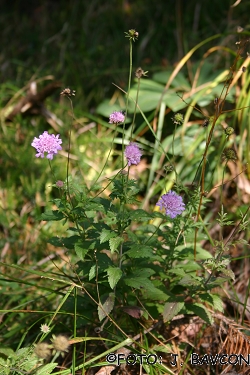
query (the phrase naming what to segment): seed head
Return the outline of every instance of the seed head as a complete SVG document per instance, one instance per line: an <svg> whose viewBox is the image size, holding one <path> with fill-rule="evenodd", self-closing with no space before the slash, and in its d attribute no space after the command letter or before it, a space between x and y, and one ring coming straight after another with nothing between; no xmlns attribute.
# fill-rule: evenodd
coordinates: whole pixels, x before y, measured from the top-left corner
<svg viewBox="0 0 250 375"><path fill-rule="evenodd" d="M174 171L174 166L171 164L166 164L164 167L165 172L168 173Z"/></svg>
<svg viewBox="0 0 250 375"><path fill-rule="evenodd" d="M76 92L75 90L71 90L70 88L65 88L60 94L60 95L69 97L74 96L75 96Z"/></svg>
<svg viewBox="0 0 250 375"><path fill-rule="evenodd" d="M55 336L53 335L52 343L53 347L56 351L63 352L67 352L70 345L69 342L68 338L62 335Z"/></svg>
<svg viewBox="0 0 250 375"><path fill-rule="evenodd" d="M45 343L38 343L35 347L34 351L36 355L40 358L45 359L49 358L51 355L51 346L49 344Z"/></svg>
<svg viewBox="0 0 250 375"><path fill-rule="evenodd" d="M136 70L135 75L139 80L142 76L146 76L148 72L149 71L145 71L140 67Z"/></svg>
<svg viewBox="0 0 250 375"><path fill-rule="evenodd" d="M230 160L235 162L237 160L237 156L236 151L232 148L226 148L223 153L222 155L222 159L226 161L226 162L230 161Z"/></svg>

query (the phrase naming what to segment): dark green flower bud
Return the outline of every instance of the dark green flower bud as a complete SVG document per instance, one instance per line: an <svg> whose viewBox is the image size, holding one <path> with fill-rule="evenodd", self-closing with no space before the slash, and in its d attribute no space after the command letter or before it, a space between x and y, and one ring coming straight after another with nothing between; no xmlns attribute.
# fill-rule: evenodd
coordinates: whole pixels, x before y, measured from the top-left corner
<svg viewBox="0 0 250 375"><path fill-rule="evenodd" d="M227 127L225 130L225 134L228 136L232 135L234 133L234 129L231 127Z"/></svg>

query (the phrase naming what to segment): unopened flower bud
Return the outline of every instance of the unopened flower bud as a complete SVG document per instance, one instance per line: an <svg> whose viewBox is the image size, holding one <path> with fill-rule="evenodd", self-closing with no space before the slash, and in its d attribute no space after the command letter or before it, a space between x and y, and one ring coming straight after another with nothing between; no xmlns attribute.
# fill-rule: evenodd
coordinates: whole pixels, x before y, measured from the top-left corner
<svg viewBox="0 0 250 375"><path fill-rule="evenodd" d="M184 120L183 115L181 113L177 113L172 117L172 121L175 122L173 123L178 125L183 124Z"/></svg>
<svg viewBox="0 0 250 375"><path fill-rule="evenodd" d="M237 160L237 156L236 151L232 148L226 148L223 153L222 156L223 160L229 161L232 160L230 161L235 161Z"/></svg>
<svg viewBox="0 0 250 375"><path fill-rule="evenodd" d="M228 136L232 135L234 133L234 129L231 127L227 127L225 130L225 134Z"/></svg>
<svg viewBox="0 0 250 375"><path fill-rule="evenodd" d="M174 166L171 164L166 164L164 167L164 169L166 172L167 173L174 171Z"/></svg>
<svg viewBox="0 0 250 375"><path fill-rule="evenodd" d="M129 38L131 40L136 41L134 40L138 39L139 34L135 29L131 29L127 32L125 32L125 36Z"/></svg>

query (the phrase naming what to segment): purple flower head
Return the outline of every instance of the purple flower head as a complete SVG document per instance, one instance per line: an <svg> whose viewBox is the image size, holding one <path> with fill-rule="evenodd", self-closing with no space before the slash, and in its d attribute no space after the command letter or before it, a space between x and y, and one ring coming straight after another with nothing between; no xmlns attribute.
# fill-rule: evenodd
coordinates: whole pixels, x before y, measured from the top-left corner
<svg viewBox="0 0 250 375"><path fill-rule="evenodd" d="M123 123L125 119L125 115L120 111L115 111L110 115L109 119L109 123L112 124L116 124Z"/></svg>
<svg viewBox="0 0 250 375"><path fill-rule="evenodd" d="M125 149L125 156L127 160L128 164L128 166L134 165L138 165L140 161L140 159L142 155L142 153L140 149L136 143L132 142L130 142L130 143Z"/></svg>
<svg viewBox="0 0 250 375"><path fill-rule="evenodd" d="M37 151L36 157L39 157L44 158L44 153L46 152L48 153L47 158L51 160L53 159L54 154L58 154L56 153L63 148L59 145L63 142L62 141L59 137L61 136L59 134L55 136L54 134L50 134L49 135L47 131L43 131L45 132L37 138L35 137L32 143L31 144Z"/></svg>
<svg viewBox="0 0 250 375"><path fill-rule="evenodd" d="M181 196L180 196L176 193L175 192L170 190L167 194L162 195L160 199L156 205L160 207L161 209L164 208L166 213L166 215L170 216L170 218L175 218L176 216L181 214L185 209L185 205Z"/></svg>
<svg viewBox="0 0 250 375"><path fill-rule="evenodd" d="M56 181L56 186L59 188L63 188L64 184L64 182L60 180Z"/></svg>

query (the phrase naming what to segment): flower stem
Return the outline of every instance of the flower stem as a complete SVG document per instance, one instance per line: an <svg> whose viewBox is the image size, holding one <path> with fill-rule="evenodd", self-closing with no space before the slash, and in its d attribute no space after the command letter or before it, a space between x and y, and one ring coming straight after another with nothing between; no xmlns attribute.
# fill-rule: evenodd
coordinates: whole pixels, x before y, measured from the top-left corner
<svg viewBox="0 0 250 375"><path fill-rule="evenodd" d="M123 123L122 140L122 169L124 169L124 143L125 127L125 123L127 115L129 99L130 89L131 85L132 69L132 61L133 52L132 43L133 43L131 39L130 40L130 46L129 65L129 71L128 84L128 88L126 96L126 111L125 118Z"/></svg>

